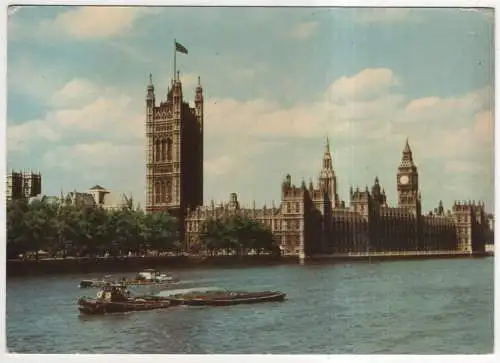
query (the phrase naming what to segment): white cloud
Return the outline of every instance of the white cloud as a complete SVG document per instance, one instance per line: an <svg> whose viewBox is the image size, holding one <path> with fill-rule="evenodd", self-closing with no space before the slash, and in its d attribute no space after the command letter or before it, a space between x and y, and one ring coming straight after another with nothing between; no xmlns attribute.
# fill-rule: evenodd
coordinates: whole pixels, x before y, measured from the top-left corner
<svg viewBox="0 0 500 363"><path fill-rule="evenodd" d="M420 123L427 122L431 122L439 124L445 122L452 122L458 124L465 119L467 123L476 113L486 109L490 109L493 103L492 98L492 90L489 86L475 91L458 97L443 98L435 97L428 97L416 99L408 103L403 111L398 118L397 122L416 122Z"/></svg>
<svg viewBox="0 0 500 363"><path fill-rule="evenodd" d="M331 84L326 93L327 100L331 102L342 102L363 101L372 99L388 91L393 87L399 84L399 80L394 74L392 70L385 68L372 68L366 69L351 77L342 77Z"/></svg>
<svg viewBox="0 0 500 363"><path fill-rule="evenodd" d="M403 22L411 20L418 20L418 19L412 9L404 8L384 8L380 8L364 9L358 9L356 10L354 18L356 22L365 24L378 23L386 23Z"/></svg>
<svg viewBox="0 0 500 363"><path fill-rule="evenodd" d="M83 104L93 99L97 99L101 90L88 80L84 79L79 79L77 78L67 83L60 89L52 95L51 104L57 107L61 107L69 106L77 104Z"/></svg>
<svg viewBox="0 0 500 363"><path fill-rule="evenodd" d="M421 156L425 158L449 158L474 156L483 158L493 153L493 106L491 88L486 87L457 97L444 98L432 97L422 98L410 101L406 106L395 115L393 128L399 132L403 130L409 130L408 134L414 139L413 143L421 148Z"/></svg>
<svg viewBox="0 0 500 363"><path fill-rule="evenodd" d="M367 69L351 77L343 77L335 82L327 89L325 98L316 102L296 105L288 108L283 108L270 100L258 99L247 101L238 101L230 99L209 99L206 106L206 127L207 133L222 134L234 136L241 134L241 130L245 130L245 134L257 137L322 137L327 134L347 136L354 133L353 137L358 137L365 133L367 129L354 126L355 122L370 121L376 129L382 127L388 122L404 99L401 95L386 94L386 90L398 82L392 71L385 69Z"/></svg>
<svg viewBox="0 0 500 363"><path fill-rule="evenodd" d="M317 175L324 137L330 136L340 185L347 188L349 183L364 183L383 167L389 172L396 168L405 137L409 136L418 163L424 164L424 159L441 160L444 173L473 173L471 155L483 156L476 170L487 170L490 166L487 156L493 152L493 116L490 90L483 89L461 96L446 98L431 97L409 100L403 95L391 93L391 87L398 84L398 79L390 69L366 69L350 77L343 77L335 81L316 102L300 104L286 108L268 99L243 100L207 98L205 106L205 186L211 195L225 196L231 190L245 187L250 189L266 174L279 178L281 174L290 171L305 177ZM144 116L143 101L113 87L103 88L84 79L73 79L48 97L53 108L41 119L30 121L20 125L10 124L7 131L9 151L30 150L34 141L42 138L51 143L43 158L47 167L64 169L68 172L80 173L81 168L97 179L105 181L122 175L125 180L132 170L143 173L145 153ZM144 190L144 178L132 178L127 188L136 195ZM191 88L198 76L186 73L182 79L185 88ZM283 159L283 165L266 163L264 155L270 154ZM296 145L306 145L309 141L320 144L318 149L302 149Z"/></svg>
<svg viewBox="0 0 500 363"><path fill-rule="evenodd" d="M100 137L117 140L128 140L132 139L139 140L143 137L144 129L142 109L142 100L136 100L114 88L109 87L97 92L101 88L84 79L74 79L63 86L52 95L48 97L53 108L41 119L31 120L21 124L12 124L8 126L7 135L9 150L20 150L27 146L30 142L41 139L52 141L59 140L68 142L70 140L80 138L89 138L94 139Z"/></svg>
<svg viewBox="0 0 500 363"><path fill-rule="evenodd" d="M131 160L142 160L145 149L139 145L125 145L106 141L104 142L86 142L70 146L63 146L57 147L47 152L44 156L44 161L47 166L71 170L77 165L85 170L89 168L102 168L109 170L118 167L123 167L129 165Z"/></svg>
<svg viewBox="0 0 500 363"><path fill-rule="evenodd" d="M296 25L291 29L289 35L293 38L300 40L304 40L309 38L313 35L314 35L319 25L319 22L315 21L310 21L306 22L303 22Z"/></svg>
<svg viewBox="0 0 500 363"><path fill-rule="evenodd" d="M41 31L54 35L69 35L81 39L85 39L106 38L124 34L130 30L138 18L144 15L148 14L148 9L139 7L111 7L89 6L68 10L59 14L52 20L46 20L41 23Z"/></svg>
<svg viewBox="0 0 500 363"><path fill-rule="evenodd" d="M17 125L8 126L7 131L7 149L10 151L21 151L30 149L30 142L36 139L42 139L51 142L60 140L61 136L56 130L46 127L44 120L32 120L32 121Z"/></svg>
<svg viewBox="0 0 500 363"><path fill-rule="evenodd" d="M479 142L492 142L494 134L494 118L492 110L485 110L487 111L482 111L476 114L476 117L474 126L473 133Z"/></svg>

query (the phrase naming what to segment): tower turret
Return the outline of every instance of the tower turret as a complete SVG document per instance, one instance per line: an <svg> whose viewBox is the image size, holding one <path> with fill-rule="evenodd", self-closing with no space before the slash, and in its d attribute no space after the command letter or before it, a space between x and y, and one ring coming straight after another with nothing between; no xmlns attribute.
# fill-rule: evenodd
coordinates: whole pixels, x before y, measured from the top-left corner
<svg viewBox="0 0 500 363"><path fill-rule="evenodd" d="M322 167L319 178L319 188L322 192L327 194L331 202L332 208L339 207L339 202L337 196L337 192L336 177L333 168L332 161L332 157L330 151L330 146L328 137L327 136L325 146Z"/></svg>
<svg viewBox="0 0 500 363"><path fill-rule="evenodd" d="M155 103L155 91L152 79L152 75L150 72L149 77L149 83L147 87L146 102L148 108L150 108L154 107Z"/></svg>
<svg viewBox="0 0 500 363"><path fill-rule="evenodd" d="M201 131L203 128L203 115L204 117L203 110L203 102L204 104L203 89L201 85L200 78L198 75L198 84L195 90L195 101L194 99L195 107L195 111L196 117L198 121L200 129Z"/></svg>
<svg viewBox="0 0 500 363"><path fill-rule="evenodd" d="M381 187L380 187L378 175L375 179L374 184L372 187L372 196L376 198L378 198L381 194Z"/></svg>
<svg viewBox="0 0 500 363"><path fill-rule="evenodd" d="M172 90L171 88L172 95L173 107L176 117L180 117L180 114L182 106L181 104L183 99L182 90L182 85L181 81L178 79L172 81Z"/></svg>
<svg viewBox="0 0 500 363"><path fill-rule="evenodd" d="M408 139L406 139L405 147L404 147L400 164L398 168L397 176L398 206L406 208L416 214L419 214L421 200L419 194L418 171L413 159L412 151L409 144Z"/></svg>

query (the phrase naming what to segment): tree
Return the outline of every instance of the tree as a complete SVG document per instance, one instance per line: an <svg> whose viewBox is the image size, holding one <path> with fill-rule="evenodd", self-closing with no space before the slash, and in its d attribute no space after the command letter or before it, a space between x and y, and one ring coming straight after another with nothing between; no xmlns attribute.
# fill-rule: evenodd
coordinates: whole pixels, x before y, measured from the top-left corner
<svg viewBox="0 0 500 363"><path fill-rule="evenodd" d="M26 213L23 214L23 237L28 244L27 247L28 247L27 251L34 251L37 261L39 257L39 251L44 247L51 244L52 241L48 241L52 234L52 219L54 210L48 204L41 201L36 200L30 203Z"/></svg>
<svg viewBox="0 0 500 363"><path fill-rule="evenodd" d="M254 250L259 254L264 251L269 252L275 252L277 247L274 242L272 233L266 226L259 222L251 219L245 216L235 215L233 216L207 219L202 226L202 232L200 240L202 247L209 251L211 255L221 250L226 250L228 254L232 251L238 255L245 254L250 250Z"/></svg>
<svg viewBox="0 0 500 363"><path fill-rule="evenodd" d="M203 222L202 227L202 232L200 238L200 245L207 250L212 257L221 247L222 233L222 224L220 219L213 218L209 218Z"/></svg>
<svg viewBox="0 0 500 363"><path fill-rule="evenodd" d="M12 200L7 202L6 218L7 230L7 258L17 258L19 254L23 254L29 249L25 239L24 220L24 216L28 209L28 204L23 200Z"/></svg>
<svg viewBox="0 0 500 363"><path fill-rule="evenodd" d="M142 230L142 235L145 242L149 244L151 248L157 250L158 252L163 251L172 251L176 250L175 242L178 237L178 224L176 219L166 212L159 212L157 213L152 213L144 215L144 226Z"/></svg>

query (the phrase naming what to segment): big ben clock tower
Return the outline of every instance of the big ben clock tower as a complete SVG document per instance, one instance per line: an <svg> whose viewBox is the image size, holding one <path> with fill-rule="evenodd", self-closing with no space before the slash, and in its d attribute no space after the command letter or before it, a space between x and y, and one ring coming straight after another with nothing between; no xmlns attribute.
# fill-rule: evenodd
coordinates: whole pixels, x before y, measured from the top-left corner
<svg viewBox="0 0 500 363"><path fill-rule="evenodd" d="M418 189L418 171L416 166L413 161L412 152L407 139L400 164L398 168L397 177L398 206L409 210L415 214L420 214L420 197Z"/></svg>

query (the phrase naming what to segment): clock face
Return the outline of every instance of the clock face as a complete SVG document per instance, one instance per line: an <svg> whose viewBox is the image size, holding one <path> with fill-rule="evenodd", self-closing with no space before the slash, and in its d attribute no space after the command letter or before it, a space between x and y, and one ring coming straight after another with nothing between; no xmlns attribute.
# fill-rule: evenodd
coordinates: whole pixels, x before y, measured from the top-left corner
<svg viewBox="0 0 500 363"><path fill-rule="evenodd" d="M408 184L409 180L408 176L406 175L404 175L400 177L400 183L404 185Z"/></svg>

